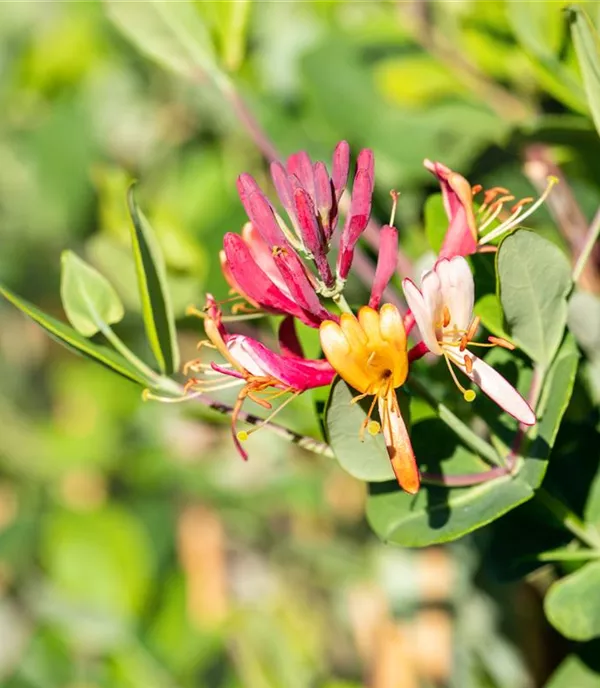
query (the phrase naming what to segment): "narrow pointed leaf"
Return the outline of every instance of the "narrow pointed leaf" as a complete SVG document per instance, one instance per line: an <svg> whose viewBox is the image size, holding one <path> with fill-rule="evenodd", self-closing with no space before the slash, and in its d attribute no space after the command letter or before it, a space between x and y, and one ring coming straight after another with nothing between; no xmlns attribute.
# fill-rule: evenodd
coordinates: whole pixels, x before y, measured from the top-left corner
<svg viewBox="0 0 600 688"><path fill-rule="evenodd" d="M600 132L600 43L598 35L588 15L581 9L577 7L570 7L568 13L571 29L571 33L583 79L586 95L596 129Z"/></svg>
<svg viewBox="0 0 600 688"><path fill-rule="evenodd" d="M75 329L86 337L90 337L103 330L109 325L119 322L124 314L123 305L117 293L105 277L71 251L66 251L62 253L61 296L66 315Z"/></svg>
<svg viewBox="0 0 600 688"><path fill-rule="evenodd" d="M131 187L128 193L128 204L132 221L131 236L143 317L148 340L161 371L166 374L174 373L179 367L179 353L175 323L166 281L166 270L163 255L150 225L138 207Z"/></svg>
<svg viewBox="0 0 600 688"><path fill-rule="evenodd" d="M143 386L147 386L149 382L140 372L119 354L107 347L93 343L70 326L46 314L5 287L0 286L0 293L23 313L43 328L53 339L72 351L96 361L126 378Z"/></svg>

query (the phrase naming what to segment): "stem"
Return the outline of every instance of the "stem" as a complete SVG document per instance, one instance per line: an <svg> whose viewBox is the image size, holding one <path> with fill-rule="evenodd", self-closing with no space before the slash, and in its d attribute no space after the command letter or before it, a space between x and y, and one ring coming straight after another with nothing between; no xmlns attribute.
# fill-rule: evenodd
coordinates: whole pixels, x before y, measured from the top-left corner
<svg viewBox="0 0 600 688"><path fill-rule="evenodd" d="M588 230L583 247L576 261L573 271L573 281L578 282L589 258L594 248L600 234L600 207L596 213Z"/></svg>
<svg viewBox="0 0 600 688"><path fill-rule="evenodd" d="M594 550L600 550L600 534L596 528L590 524L586 524L561 501L552 495L545 488L539 488L536 493L537 499L551 512L555 519L583 543Z"/></svg>
<svg viewBox="0 0 600 688"><path fill-rule="evenodd" d="M587 561L587 560L600 558L600 550L581 549L579 550L569 550L563 549L539 553L533 557L535 560L544 562L565 561Z"/></svg>
<svg viewBox="0 0 600 688"><path fill-rule="evenodd" d="M535 411L542 391L546 371L544 367L538 364L534 369L527 401L531 408ZM506 463L508 470L512 473L516 465L518 459L521 453L522 446L526 437L526 434L530 427L520 423L514 438L510 452L506 458Z"/></svg>
<svg viewBox="0 0 600 688"><path fill-rule="evenodd" d="M506 473L507 469L498 465L500 459L494 448L464 423L447 407L436 399L425 386L412 375L409 380L409 386L427 401L433 409L437 410L439 417L465 444L468 447L486 461Z"/></svg>
<svg viewBox="0 0 600 688"><path fill-rule="evenodd" d="M353 313L343 294L339 293L333 297L333 300L341 311L343 312L352 314Z"/></svg>
<svg viewBox="0 0 600 688"><path fill-rule="evenodd" d="M486 471L472 474L467 474L445 475L426 472L421 472L422 483L447 487L465 487L477 485L509 475L507 469L501 466L497 466Z"/></svg>

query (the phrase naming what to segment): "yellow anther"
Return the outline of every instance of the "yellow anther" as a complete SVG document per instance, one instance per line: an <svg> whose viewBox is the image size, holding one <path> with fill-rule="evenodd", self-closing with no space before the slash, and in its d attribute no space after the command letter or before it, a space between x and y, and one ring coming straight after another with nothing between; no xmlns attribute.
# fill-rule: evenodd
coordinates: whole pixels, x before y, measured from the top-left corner
<svg viewBox="0 0 600 688"><path fill-rule="evenodd" d="M381 426L379 422L374 420L370 420L367 425L367 431L370 435L374 436L378 434L381 430Z"/></svg>
<svg viewBox="0 0 600 688"><path fill-rule="evenodd" d="M466 390L464 393L464 400L470 403L474 401L476 397L475 391L471 390Z"/></svg>

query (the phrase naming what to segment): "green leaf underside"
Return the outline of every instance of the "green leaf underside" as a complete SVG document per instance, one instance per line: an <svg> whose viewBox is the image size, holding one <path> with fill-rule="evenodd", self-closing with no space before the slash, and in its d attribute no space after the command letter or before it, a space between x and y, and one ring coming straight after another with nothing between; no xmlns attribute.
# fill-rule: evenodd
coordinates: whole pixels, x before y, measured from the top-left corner
<svg viewBox="0 0 600 688"><path fill-rule="evenodd" d="M27 316L42 327L56 341L76 353L94 360L130 380L143 386L147 386L149 381L144 377L120 355L105 346L94 344L74 329L40 310L5 287L0 286L0 293Z"/></svg>
<svg viewBox="0 0 600 688"><path fill-rule="evenodd" d="M572 286L570 266L567 259L558 247L530 231L518 230L503 241L498 252L497 265L500 298L511 337L520 348L532 359L543 366L549 366L561 342L567 318L567 296Z"/></svg>
<svg viewBox="0 0 600 688"><path fill-rule="evenodd" d="M62 255L61 296L64 309L68 319L75 329L86 337L90 337L106 329L106 326L119 322L123 318L124 308L116 292L110 283L96 270L70 251L65 251Z"/></svg>
<svg viewBox="0 0 600 688"><path fill-rule="evenodd" d="M153 231L143 214L138 207L131 187L128 193L128 205L132 221L131 236L144 323L150 345L161 371L166 374L174 373L179 368L179 353L176 336L175 324L166 281L166 270L163 256Z"/></svg>
<svg viewBox="0 0 600 688"><path fill-rule="evenodd" d="M550 588L544 602L544 608L548 619L556 629L568 638L573 640L584 641L600 636L600 598L597 593L600 588L600 562L593 562L585 565L575 572L554 583Z"/></svg>
<svg viewBox="0 0 600 688"><path fill-rule="evenodd" d="M444 207L442 194L438 193L428 197L425 203L424 212L424 223L426 236L431 249L434 253L438 254L445 238L448 227L448 219Z"/></svg>
<svg viewBox="0 0 600 688"><path fill-rule="evenodd" d="M577 7L570 7L567 12L571 28L571 33L583 79L587 99L596 128L600 134L600 42L596 31L590 19L584 11Z"/></svg>

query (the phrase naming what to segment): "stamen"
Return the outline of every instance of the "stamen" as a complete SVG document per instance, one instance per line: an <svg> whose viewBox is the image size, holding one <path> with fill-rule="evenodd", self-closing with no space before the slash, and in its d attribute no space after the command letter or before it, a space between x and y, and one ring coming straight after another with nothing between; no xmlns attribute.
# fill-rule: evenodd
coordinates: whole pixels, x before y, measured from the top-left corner
<svg viewBox="0 0 600 688"><path fill-rule="evenodd" d="M481 190L482 192L483 187L481 184L477 184L472 187L472 194L473 196L477 195Z"/></svg>
<svg viewBox="0 0 600 688"><path fill-rule="evenodd" d="M488 209L481 219L482 223L477 231L481 232L490 225L489 224L495 220L504 208L504 203L515 199L514 195L506 195L497 199Z"/></svg>
<svg viewBox="0 0 600 688"><path fill-rule="evenodd" d="M479 316L476 316L471 323L467 331L466 336L469 341L473 339L479 327L481 320Z"/></svg>
<svg viewBox="0 0 600 688"><path fill-rule="evenodd" d="M249 436L262 428L266 425L284 408L302 392L296 391L284 401L275 409L269 415L269 416L254 427L248 431L241 431L237 433L238 438L242 441L246 440ZM292 388L288 388L282 392L287 393L292 391ZM240 435L244 435L243 439Z"/></svg>
<svg viewBox="0 0 600 688"><path fill-rule="evenodd" d="M465 354L464 360L466 372L469 374L472 372L473 368L473 360L470 356L466 355Z"/></svg>
<svg viewBox="0 0 600 688"><path fill-rule="evenodd" d="M510 350L515 350L515 346L510 342L505 339L493 336L488 336L488 340L492 345L497 346Z"/></svg>
<svg viewBox="0 0 600 688"><path fill-rule="evenodd" d="M199 393L185 394L179 397L167 397L160 395L156 395L146 388L142 393L142 397L143 401L147 401L151 400L158 401L164 403L179 403L190 400L198 397L202 395Z"/></svg>
<svg viewBox="0 0 600 688"><path fill-rule="evenodd" d="M519 210L523 206L533 202L534 201L534 197L525 197L513 205L511 209L511 213L514 213Z"/></svg>
<svg viewBox="0 0 600 688"><path fill-rule="evenodd" d="M362 443L364 440L364 434L365 430L368 426L371 421L371 416L373 412L376 403L378 399L378 395L374 395L373 400L370 407L366 417L361 426L359 433L359 438Z"/></svg>
<svg viewBox="0 0 600 688"><path fill-rule="evenodd" d="M400 195L399 191L394 190L390 190L390 195L393 201L392 206L389 225L393 227L394 225L396 211L398 199Z"/></svg>
<svg viewBox="0 0 600 688"><path fill-rule="evenodd" d="M475 393L471 390L467 390L459 381L453 369L450 361L448 356L444 353L444 358L454 382L463 395L463 398L468 402L472 402L476 397Z"/></svg>
<svg viewBox="0 0 600 688"><path fill-rule="evenodd" d="M464 352L466 348L469 341L467 336L465 333L460 340L459 349L462 352Z"/></svg>
<svg viewBox="0 0 600 688"><path fill-rule="evenodd" d="M536 202L531 205L523 214L519 214L523 206L521 206L504 222L500 226L493 230L480 240L479 244L484 244L494 240L498 237L518 224L522 224L523 221L537 210L545 201L553 187L559 181L557 177L551 176L547 180L547 186L543 193Z"/></svg>
<svg viewBox="0 0 600 688"><path fill-rule="evenodd" d="M448 327L451 321L451 316L449 308L445 305L444 304L443 313L443 328Z"/></svg>

